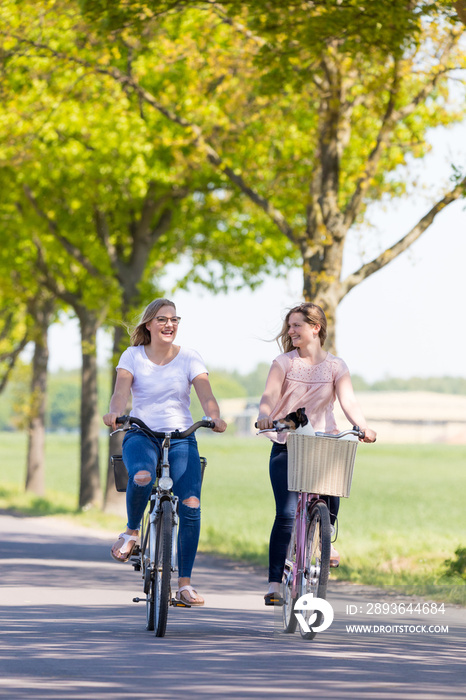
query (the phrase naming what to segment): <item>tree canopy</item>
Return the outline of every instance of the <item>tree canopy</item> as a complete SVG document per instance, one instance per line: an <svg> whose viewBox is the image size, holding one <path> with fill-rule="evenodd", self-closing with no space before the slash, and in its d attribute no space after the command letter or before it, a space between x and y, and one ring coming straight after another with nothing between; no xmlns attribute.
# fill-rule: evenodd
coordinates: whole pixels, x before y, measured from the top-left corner
<svg viewBox="0 0 466 700"><path fill-rule="evenodd" d="M287 2L284 7L267 2L198 2L121 2L81 3L85 17L92 17L98 35L109 47L97 64L86 59L86 68L113 80L125 90L134 106L162 116L172 127L200 168L203 160L211 165L211 175L225 194L222 204L231 203L243 215L232 219L240 232L245 226L256 249L280 250L280 259L302 260L304 297L322 304L333 322L338 303L351 289L406 250L428 227L445 206L463 195L465 180L461 172L448 192L440 192L425 215L392 246L343 280L341 274L346 237L351 228L363 221L368 204L408 191L407 157L422 158L428 150L426 135L431 128L448 125L464 117L463 105L452 100L451 78L464 68L463 31L453 3L372 3ZM226 209L218 233L206 240L195 236L197 260L207 267L212 259L212 241L225 241L232 222ZM84 60L77 50L60 51L31 39L29 45L80 66ZM236 256L243 265L252 258L248 254ZM244 239L233 229L235 243Z"/></svg>
<svg viewBox="0 0 466 700"><path fill-rule="evenodd" d="M88 185L97 201L101 227L109 230L107 210L118 228L118 210L136 188L141 201L151 189L164 198L167 186L189 196L169 235L169 244L162 254L164 239L157 240L157 256L166 262L183 250L193 262L189 278L217 289L239 273L251 283L284 261L302 260L304 296L321 302L333 319L336 305L350 289L405 250L429 225L441 209L463 193L462 177L445 197L439 197L417 226L392 247L342 281L341 264L346 236L351 227L363 220L368 203L404 193L409 176L403 169L408 155L420 158L427 152L426 131L464 117L462 107L455 107L449 97L449 75L465 65L453 3L372 3L288 2L279 10L273 2L212 2L80 2L84 20L70 4L57 1L47 5L23 3L7 40L12 62L32 58L45 95L53 94L62 127L58 132L47 115L47 133L73 151L79 146L78 171L88 174L91 150L100 152L100 186L93 177ZM91 207L80 205L79 216L91 216ZM129 211L139 210L132 200ZM97 236L86 237L86 246Z"/></svg>
<svg viewBox="0 0 466 700"><path fill-rule="evenodd" d="M31 321L45 297L52 296L56 308L72 308L81 324L83 357L83 441L97 442L95 338L100 325L118 326L161 290L160 273L168 263L182 259L189 262L180 286L200 283L215 291L235 285L258 285L267 273L280 274L299 264L303 270L303 297L323 305L333 330L337 304L356 286L396 258L418 239L446 206L464 195L466 179L460 164L454 169L449 187L440 188L418 222L344 279L341 266L349 232L365 221L369 205L414 191L409 164L429 152L428 131L464 120L465 25L460 21L462 3L445 2L288 0L279 4L265 0L187 1L163 0L37 0L5 0L0 7L0 123L5 137L0 147L0 174L3 198L0 216L6 241L0 257L0 298L10 307L0 315L0 367L6 379L24 343L33 338Z"/></svg>

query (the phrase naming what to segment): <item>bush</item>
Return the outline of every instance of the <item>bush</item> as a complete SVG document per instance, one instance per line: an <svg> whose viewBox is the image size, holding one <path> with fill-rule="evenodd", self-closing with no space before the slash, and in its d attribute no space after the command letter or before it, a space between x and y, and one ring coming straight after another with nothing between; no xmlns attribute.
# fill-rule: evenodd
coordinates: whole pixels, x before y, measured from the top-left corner
<svg viewBox="0 0 466 700"><path fill-rule="evenodd" d="M445 576L451 578L457 578L458 576L462 579L466 581L466 547L460 547L455 550L456 559L449 559L444 562L444 566L446 567Z"/></svg>

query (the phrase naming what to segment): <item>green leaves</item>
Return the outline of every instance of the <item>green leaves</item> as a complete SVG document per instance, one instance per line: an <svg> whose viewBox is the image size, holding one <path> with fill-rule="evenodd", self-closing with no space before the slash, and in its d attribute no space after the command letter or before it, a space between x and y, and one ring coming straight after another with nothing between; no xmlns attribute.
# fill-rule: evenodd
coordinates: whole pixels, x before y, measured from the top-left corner
<svg viewBox="0 0 466 700"><path fill-rule="evenodd" d="M322 296L339 287L344 240L351 225L363 219L367 205L386 196L399 196L407 189L406 159L426 154L426 131L462 118L463 109L450 101L448 75L464 62L452 3L358 2L252 2L199 3L142 1L69 3L58 0L48 2L3 3L0 17L11 31L2 33L4 68L2 83L5 108L0 115L7 137L0 156L13 169L23 219L35 232L35 248L59 286L75 294L82 289L83 302L93 308L103 296L112 306L111 318L152 291L165 264L184 256L190 267L180 286L196 282L215 290L245 283L255 285L274 268L283 272L303 255L305 275L314 276L305 286Z"/></svg>

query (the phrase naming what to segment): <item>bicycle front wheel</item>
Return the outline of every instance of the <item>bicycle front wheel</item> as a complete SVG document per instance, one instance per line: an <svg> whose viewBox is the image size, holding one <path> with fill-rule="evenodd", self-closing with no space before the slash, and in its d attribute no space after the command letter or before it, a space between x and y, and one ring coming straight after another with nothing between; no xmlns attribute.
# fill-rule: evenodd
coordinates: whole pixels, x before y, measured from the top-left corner
<svg viewBox="0 0 466 700"><path fill-rule="evenodd" d="M327 590L330 566L331 534L330 515L326 504L318 501L312 508L309 522L307 526L306 536L305 567L304 575L301 580L302 584L300 596L311 593L316 597L325 599ZM302 613L307 624L312 620L312 626L317 628L322 622L322 612L310 610ZM300 626L301 635L305 639L313 639L316 634L311 627L308 633ZM312 619L315 613L316 619Z"/></svg>
<svg viewBox="0 0 466 700"><path fill-rule="evenodd" d="M297 599L297 592L294 578L294 574L297 564L297 521L298 516L296 516L293 526L291 537L286 556L283 577L282 581L283 585L283 597L284 601L283 608L283 618L284 632L289 633L294 633L297 625L297 619L294 614L294 605Z"/></svg>
<svg viewBox="0 0 466 700"><path fill-rule="evenodd" d="M160 511L152 527L151 534L151 539L154 543L153 556L151 560L154 564L151 568L150 574L149 589L147 597L147 614L148 622L147 629L154 630L157 637L161 637L165 635L170 597L171 564L172 542L173 513L170 500L166 500L161 503Z"/></svg>
<svg viewBox="0 0 466 700"><path fill-rule="evenodd" d="M155 529L154 525L150 523L150 508L143 520L141 531L141 562L143 582L143 589L146 596L146 629L150 631L154 631L154 592L152 583L153 575L153 568L151 565L151 549L152 541L155 541ZM155 548L152 546L152 563L154 560L154 556Z"/></svg>

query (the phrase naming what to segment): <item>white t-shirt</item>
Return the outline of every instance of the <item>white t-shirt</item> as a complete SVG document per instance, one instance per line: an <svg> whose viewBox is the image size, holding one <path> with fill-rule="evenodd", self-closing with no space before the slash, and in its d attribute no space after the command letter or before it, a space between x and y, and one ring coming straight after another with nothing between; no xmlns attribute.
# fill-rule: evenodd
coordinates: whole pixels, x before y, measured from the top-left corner
<svg viewBox="0 0 466 700"><path fill-rule="evenodd" d="M192 349L181 347L177 355L170 363L160 366L155 364L147 357L144 346L130 346L122 353L117 368L129 371L133 376L132 390L133 406L130 415L140 418L152 430L164 432L178 429L183 431L191 425L193 421L189 408L190 404L190 392L193 380L199 375L208 372L200 355Z"/></svg>

